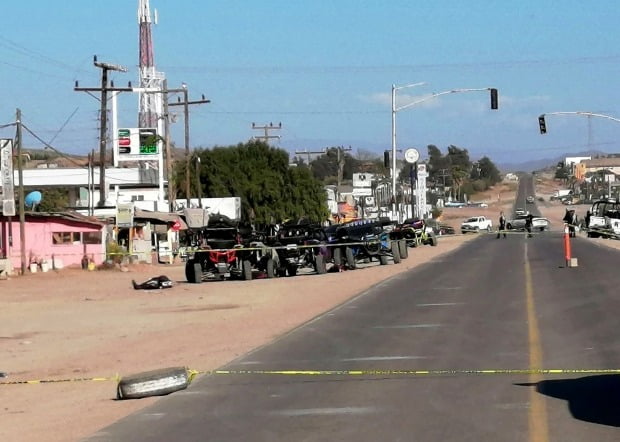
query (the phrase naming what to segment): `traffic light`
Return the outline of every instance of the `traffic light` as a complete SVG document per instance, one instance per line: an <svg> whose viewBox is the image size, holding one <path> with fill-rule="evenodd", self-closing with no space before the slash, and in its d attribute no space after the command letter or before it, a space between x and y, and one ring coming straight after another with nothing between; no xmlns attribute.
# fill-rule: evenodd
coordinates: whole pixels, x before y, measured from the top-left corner
<svg viewBox="0 0 620 442"><path fill-rule="evenodd" d="M538 117L539 125L539 129L541 134L546 134L547 130L546 129L546 125L545 118L544 114Z"/></svg>
<svg viewBox="0 0 620 442"><path fill-rule="evenodd" d="M390 168L390 155L388 150L384 151L384 167L386 168Z"/></svg>
<svg viewBox="0 0 620 442"><path fill-rule="evenodd" d="M491 105L491 109L493 110L497 110L498 108L498 90L495 88L491 88L490 91Z"/></svg>

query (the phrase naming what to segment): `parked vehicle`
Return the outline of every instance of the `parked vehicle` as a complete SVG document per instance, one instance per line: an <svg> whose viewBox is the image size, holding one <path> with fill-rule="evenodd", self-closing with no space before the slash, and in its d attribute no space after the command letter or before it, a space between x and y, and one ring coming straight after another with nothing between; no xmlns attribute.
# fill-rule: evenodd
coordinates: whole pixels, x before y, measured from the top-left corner
<svg viewBox="0 0 620 442"><path fill-rule="evenodd" d="M363 261L371 262L376 259L382 265L386 265L390 256L395 264L401 263L401 250L404 244L398 240L390 238L393 224L389 219L379 218L380 219L359 220L333 226L327 229L330 248L334 265L346 267L352 269L356 268L358 262Z"/></svg>
<svg viewBox="0 0 620 442"><path fill-rule="evenodd" d="M312 223L303 219L292 222L284 223L279 229L273 243L269 244L275 248L277 257L274 262L277 276L293 276L297 275L298 270L302 268L311 268L318 274L326 274L327 236L321 225Z"/></svg>
<svg viewBox="0 0 620 442"><path fill-rule="evenodd" d="M461 233L473 232L476 233L485 230L489 232L492 230L492 221L484 216L477 216L466 219L461 225Z"/></svg>
<svg viewBox="0 0 620 442"><path fill-rule="evenodd" d="M521 216L523 216L527 214L527 212L522 208L516 208L514 213L516 217Z"/></svg>
<svg viewBox="0 0 620 442"><path fill-rule="evenodd" d="M416 218L411 219L407 219L401 224L397 226L393 233L396 238L405 240L407 246L414 247L425 245L437 246L437 237L433 228L424 220Z"/></svg>
<svg viewBox="0 0 620 442"><path fill-rule="evenodd" d="M506 226L507 230L525 230L526 222L528 214L518 216L511 220L507 221ZM532 230L544 231L549 229L550 223L548 219L543 217L537 216L532 217Z"/></svg>
<svg viewBox="0 0 620 442"><path fill-rule="evenodd" d="M235 278L247 280L252 279L254 270L265 272L267 277L275 276L275 266L271 250L253 236L252 229L240 227L239 223L223 215L211 215L207 226L194 233L193 238L194 247L188 256L185 267L187 282L196 283L211 279L222 280L229 278Z"/></svg>
<svg viewBox="0 0 620 442"><path fill-rule="evenodd" d="M620 235L620 203L614 198L606 198L595 201L590 208L590 213L587 236L590 237L610 237Z"/></svg>

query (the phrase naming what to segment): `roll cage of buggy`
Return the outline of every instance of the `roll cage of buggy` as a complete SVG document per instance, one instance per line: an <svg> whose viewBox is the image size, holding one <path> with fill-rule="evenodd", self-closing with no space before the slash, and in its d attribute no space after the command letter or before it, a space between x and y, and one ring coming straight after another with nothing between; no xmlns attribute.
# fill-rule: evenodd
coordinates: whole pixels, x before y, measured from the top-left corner
<svg viewBox="0 0 620 442"><path fill-rule="evenodd" d="M275 250L274 259L275 271L278 276L296 276L300 268L311 268L318 274L326 274L327 236L321 225L302 219L283 223L268 244Z"/></svg>
<svg viewBox="0 0 620 442"><path fill-rule="evenodd" d="M241 225L236 221L222 215L210 215L207 226L195 230L190 233L190 247L185 267L186 280L191 283L199 283L205 280L224 280L228 278L251 280L254 270L264 272L268 278L275 276L275 267L271 250L262 242L262 238L251 227Z"/></svg>
<svg viewBox="0 0 620 442"><path fill-rule="evenodd" d="M402 247L400 241L391 237L391 231L393 227L393 223L387 219L379 218L380 219L357 220L331 226L327 229L329 244L331 250L333 263L340 268L356 269L358 262L378 260L381 265L386 265L390 256L397 265L407 255L401 254Z"/></svg>

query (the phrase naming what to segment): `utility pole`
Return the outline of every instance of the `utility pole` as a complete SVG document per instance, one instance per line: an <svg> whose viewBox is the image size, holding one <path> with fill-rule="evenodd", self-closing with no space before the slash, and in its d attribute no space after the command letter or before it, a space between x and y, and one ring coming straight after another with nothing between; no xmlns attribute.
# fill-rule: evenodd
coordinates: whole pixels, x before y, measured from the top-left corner
<svg viewBox="0 0 620 442"><path fill-rule="evenodd" d="M303 154L307 155L308 166L310 169L310 155L313 154L324 154L326 153L326 149L324 149L320 151L306 151L308 150L300 151L296 150L295 153L296 155Z"/></svg>
<svg viewBox="0 0 620 442"><path fill-rule="evenodd" d="M342 146L338 146L340 147L337 147L337 162L338 166L337 183L337 188L339 189L343 178L343 174L345 162L345 157L344 152L347 151L351 151L352 149L350 145L347 149Z"/></svg>
<svg viewBox="0 0 620 442"><path fill-rule="evenodd" d="M185 153L186 157L185 178L185 184L187 207L188 209L190 205L190 158L189 135L189 105L210 103L210 100L206 99L203 94L201 100L188 101L188 91L187 87L183 82L182 88L174 91L183 93L183 101L178 100L176 103L169 103L165 106L183 106L184 111L185 137Z"/></svg>
<svg viewBox="0 0 620 442"><path fill-rule="evenodd" d="M79 88L76 83L74 90L87 92L98 91L101 93L100 102L101 106L100 111L100 135L99 139L100 147L100 168L99 199L98 206L102 208L105 204L105 172L107 136L107 95L108 91L131 91L131 88L116 88L108 86L108 71L114 71L127 72L127 69L121 66L97 61L97 57L95 54L93 63L95 67L102 69L101 84L100 88Z"/></svg>
<svg viewBox="0 0 620 442"><path fill-rule="evenodd" d="M170 123L168 101L167 79L163 79L163 98L164 136L164 146L166 158L166 174L168 185L167 191L168 195L168 200L169 212L174 212L174 205L173 201L176 189L173 188L171 155L170 148Z"/></svg>
<svg viewBox="0 0 620 442"><path fill-rule="evenodd" d="M19 213L20 233L20 244L21 266L21 274L25 275L27 266L26 259L25 228L25 197L23 177L22 148L22 131L21 110L16 108L16 138L18 174L19 184L18 194L19 198L19 204L18 209Z"/></svg>
<svg viewBox="0 0 620 442"><path fill-rule="evenodd" d="M252 123L252 129L257 130L264 130L264 136L256 136L252 138L254 139L261 140L268 144L270 139L280 139L280 135L269 135L269 131L274 130L281 130L282 126L281 121L278 126L274 126L272 122L268 124L270 125L258 126L254 123Z"/></svg>

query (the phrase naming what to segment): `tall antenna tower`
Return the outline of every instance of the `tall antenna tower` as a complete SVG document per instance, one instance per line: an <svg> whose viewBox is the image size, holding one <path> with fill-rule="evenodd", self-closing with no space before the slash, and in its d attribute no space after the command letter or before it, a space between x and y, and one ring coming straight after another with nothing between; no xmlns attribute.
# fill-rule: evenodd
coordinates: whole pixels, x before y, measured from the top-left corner
<svg viewBox="0 0 620 442"><path fill-rule="evenodd" d="M159 117L163 114L163 93L152 93L154 91L163 91L163 86L164 74L155 70L154 54L151 27L151 17L149 0L138 0L139 44L139 79L140 87L151 91L151 93L143 92L139 92L139 107L138 126L145 128L158 128L158 133L162 134L163 124Z"/></svg>

